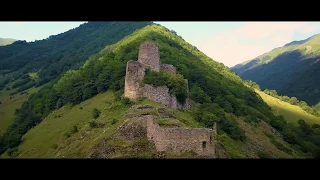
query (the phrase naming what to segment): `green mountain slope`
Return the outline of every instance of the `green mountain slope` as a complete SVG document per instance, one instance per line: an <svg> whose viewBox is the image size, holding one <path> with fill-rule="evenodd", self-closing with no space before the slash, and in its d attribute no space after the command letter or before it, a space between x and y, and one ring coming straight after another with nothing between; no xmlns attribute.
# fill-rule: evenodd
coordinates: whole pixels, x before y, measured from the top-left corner
<svg viewBox="0 0 320 180"><path fill-rule="evenodd" d="M281 95L285 95L297 98L306 102L310 105L317 104L320 100L320 85L318 82L320 75L320 33L305 40L291 42L282 47L277 48L254 59L235 66L231 69L244 79L249 79L259 84L262 89L274 89Z"/></svg>
<svg viewBox="0 0 320 180"><path fill-rule="evenodd" d="M23 142L18 147L14 156L21 158L103 158L99 153L107 149L112 149L116 151L109 153L110 158L157 158L159 155L145 138L140 138L133 141L125 141L121 139L116 139L110 140L117 128L134 117L138 117L142 114L151 114L156 115L157 121L161 127L204 127L192 117L192 113L187 111L182 111L172 110L150 100L146 99L140 100L133 104L127 104L123 101L117 101L115 93L111 91L107 91L74 106L69 105L54 111L47 116L44 121L34 128L33 128L22 138ZM288 154L277 148L274 141L284 145L285 148L290 146L275 134L270 126L264 123L258 126L250 124L238 119L240 126L244 128L248 137L248 142L235 141L225 134L217 135L216 145L217 147L217 158L259 158L259 153L264 152L275 158L279 157L284 158L299 158L300 156L294 152ZM168 155L164 158L177 158L182 157L195 158L194 154L183 153L179 155ZM92 110L97 107L101 112L100 116L94 120L92 116ZM170 118L164 118L164 114L157 114L157 108L165 108L166 114L170 113ZM152 106L154 109L146 110L138 110L145 105ZM6 158L11 157L5 152L1 157ZM93 127L92 121L99 125ZM134 147L137 151L132 151ZM287 151L292 151L289 147Z"/></svg>
<svg viewBox="0 0 320 180"><path fill-rule="evenodd" d="M251 89L244 85L243 81L227 67L220 63L214 61L165 27L154 24L145 27L127 36L117 43L108 46L98 53L92 56L78 70L68 70L57 82L53 81L43 87L35 94L31 95L27 102L17 111L15 121L0 138L0 153L6 152L13 156L19 154L19 147L24 157L33 156L32 144L39 144L43 141L43 148L36 157L57 157L55 153L59 154L59 150L64 151L64 157L88 157L92 151L96 155L101 155L100 150L107 144L114 146L115 153L111 157L139 157L144 154L148 157L155 157L154 152L145 139L137 139L132 142L124 142L117 138L113 141L109 139L113 135L111 130L103 129L110 127L114 128L119 127L126 118L125 114L133 112L127 108L133 105L128 99L120 97L123 93L126 64L129 60L136 60L138 56L138 51L140 44L146 41L153 41L159 46L161 63L172 64L177 68L177 72L189 81L190 97L193 107L189 110L175 111L177 119L160 119L162 124L195 127L206 127L210 128L217 122L217 145L219 152L219 157L243 158L248 157L312 157L316 156L320 145L313 141L320 133L314 127L310 133L310 127L301 122L297 126L287 123L283 117L274 116L269 106ZM90 134L91 129L86 129L90 120L90 111L95 107L103 110L101 114L101 122L90 126L103 128L96 131L88 141L79 140ZM67 127L61 127L61 132L57 132L56 144L45 143L56 137L52 135L40 135L50 126L60 127L63 123ZM108 99L107 95L100 95L106 91L115 91L114 100L102 102L104 98ZM135 155L130 149L136 146L150 147ZM94 105L87 108L81 106L94 101ZM78 154L77 148L85 150ZM100 97L97 101L90 98L95 97ZM67 139L61 139L65 132ZM79 105L86 111L81 112ZM54 118L60 120L54 123ZM49 145L53 150L48 151ZM116 116L114 121L112 116Z"/></svg>
<svg viewBox="0 0 320 180"><path fill-rule="evenodd" d="M78 27L57 35L52 35L45 39L28 43L25 41L17 41L10 45L6 46L0 47L0 90L5 88L10 81L14 81L16 82L11 88L16 88L18 92L20 92L33 86L39 86L57 77L65 71L75 67L84 61L88 59L89 56L98 52L106 46L114 43L136 30L151 23L149 22L90 22L82 24ZM33 73L38 77L33 79L28 77L28 73Z"/></svg>
<svg viewBox="0 0 320 180"><path fill-rule="evenodd" d="M298 120L302 119L304 120L311 125L314 124L320 124L320 117L317 117L308 113L302 109L298 106L297 105L293 105L287 102L285 102L277 98L271 96L263 92L256 89L255 90L261 97L272 109L275 115L281 115L289 122L298 123Z"/></svg>
<svg viewBox="0 0 320 180"><path fill-rule="evenodd" d="M57 78L64 72L69 69L76 68L87 59L91 55L97 53L107 45L115 43L127 35L151 22L89 22L83 24L78 27L57 35L53 35L43 40L28 43L24 41L17 41L11 45L0 47L0 94L1 108L0 112L2 116L0 119L0 134L11 124L14 118L14 112L26 99L25 93L27 93L32 86L39 87L51 80ZM19 98L21 96L25 96L25 98ZM20 100L16 101L17 98Z"/></svg>
<svg viewBox="0 0 320 180"><path fill-rule="evenodd" d="M4 46L9 45L18 40L15 39L9 38L0 38L0 46Z"/></svg>

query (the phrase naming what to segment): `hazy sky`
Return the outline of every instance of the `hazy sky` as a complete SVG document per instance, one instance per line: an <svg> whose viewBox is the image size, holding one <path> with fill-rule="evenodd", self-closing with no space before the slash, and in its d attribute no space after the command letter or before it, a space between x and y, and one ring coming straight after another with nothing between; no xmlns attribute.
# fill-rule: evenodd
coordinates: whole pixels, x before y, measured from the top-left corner
<svg viewBox="0 0 320 180"><path fill-rule="evenodd" d="M155 22L167 27L168 28L174 30L188 42L195 46L200 50L216 61L221 62L230 67L247 60L252 59L277 47L283 46L283 45L292 41L305 39L315 34L320 33L320 22L197 22ZM0 22L0 38L11 38L30 41L39 40L46 38L51 35L54 35L76 27L85 22Z"/></svg>

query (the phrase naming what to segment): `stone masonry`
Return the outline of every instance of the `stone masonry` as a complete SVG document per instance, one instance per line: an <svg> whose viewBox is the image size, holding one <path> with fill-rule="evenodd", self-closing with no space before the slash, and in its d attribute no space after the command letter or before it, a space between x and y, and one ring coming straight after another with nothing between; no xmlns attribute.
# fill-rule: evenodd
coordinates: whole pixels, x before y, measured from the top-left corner
<svg viewBox="0 0 320 180"><path fill-rule="evenodd" d="M158 152L166 152L172 154L178 154L184 151L192 151L198 154L198 155L205 156L210 158L214 158L215 156L214 133L215 134L214 130L205 128L161 128L152 115L147 115L137 119L147 130L147 138L151 141L153 141Z"/></svg>
<svg viewBox="0 0 320 180"><path fill-rule="evenodd" d="M146 97L157 102L174 109L190 109L189 101L188 97L184 103L179 103L176 97L169 93L169 89L165 86L159 87L155 87L151 85L145 84L142 88L142 84L145 73L146 68L150 68L150 70L158 72L161 71L166 71L172 73L172 75L176 75L176 69L173 65L167 64L161 64L160 59L160 55L158 47L155 43L147 41L140 45L138 61L128 61L126 69L125 85L125 89L124 96L132 100L136 100L140 97ZM188 85L188 82L185 78L185 80Z"/></svg>

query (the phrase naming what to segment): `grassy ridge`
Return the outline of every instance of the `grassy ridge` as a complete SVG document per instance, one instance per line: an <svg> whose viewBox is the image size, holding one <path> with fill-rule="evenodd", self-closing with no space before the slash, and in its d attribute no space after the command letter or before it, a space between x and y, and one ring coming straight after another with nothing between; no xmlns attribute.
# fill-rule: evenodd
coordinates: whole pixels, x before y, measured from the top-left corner
<svg viewBox="0 0 320 180"><path fill-rule="evenodd" d="M312 116L314 115L309 114L303 110L298 106L293 105L289 103L285 102L266 94L263 92L256 89L255 88L255 92L259 94L264 101L271 107L275 115L281 115L289 122L297 123L299 119L303 119L304 120L311 125L315 123L320 124L320 117Z"/></svg>
<svg viewBox="0 0 320 180"><path fill-rule="evenodd" d="M320 63L319 59L320 55L320 33L305 40L291 42L281 47L273 49L272 51L265 53L251 60L232 67L232 70L238 74L242 79L251 80L257 83L263 89L272 89L277 91L279 95L285 95L291 97L295 97L306 102L309 105L316 105L320 99L320 86L318 82L320 69Z"/></svg>
<svg viewBox="0 0 320 180"><path fill-rule="evenodd" d="M67 105L49 114L40 124L33 128L24 135L22 144L18 147L19 151L18 158L62 158L66 157L73 158L85 158L89 156L93 147L104 139L110 137L117 127L131 118L124 116L129 110L130 106L124 104L120 101L115 99L114 91L107 91L96 96L77 105L73 106ZM173 120L183 126L199 127L203 127L190 116L189 112L174 111L172 112L177 119L167 119L167 121L160 120L164 126L170 126ZM155 107L164 107L164 106L148 99L144 99L138 102L134 105L141 105L150 104ZM100 116L95 120L93 120L92 111L93 108L98 108L101 112ZM90 127L89 122L94 121L100 125L100 127L94 128ZM74 126L77 126L78 132L71 133ZM7 152L1 155L2 158L9 158ZM139 115L139 112L134 112L134 115Z"/></svg>
<svg viewBox="0 0 320 180"><path fill-rule="evenodd" d="M102 142L105 138L109 138L121 124L127 121L133 116L139 116L141 112L132 111L132 108L115 99L115 94L111 91L107 91L96 96L77 105L73 106L67 105L51 113L37 126L31 129L27 134L23 136L23 143L19 145L18 149L19 153L18 158L87 158L92 152L94 146ZM272 135L271 127L264 123L258 125L254 125L245 122L241 119L237 119L241 126L245 130L248 137L248 142L235 141L225 134L217 135L216 140L218 154L216 158L260 158L257 154L260 151L267 152L274 158L286 158L301 157L295 153L289 154L280 150L272 144L264 133L265 131ZM204 127L194 119L190 111L182 111L170 110L176 118L163 118L159 117L158 122L164 127ZM150 104L154 107L165 107L162 105L147 99L144 99L134 104L135 106ZM95 120L92 117L92 108L98 108L101 112L100 116ZM89 122L93 121L102 126L95 128L90 127ZM288 147L288 145L279 137L274 135L276 140ZM7 152L1 155L1 158L9 158ZM118 142L116 146L125 146L125 142ZM77 126L77 132L71 133L74 126ZM113 158L120 158L123 156L119 154ZM141 154L139 157L143 158L145 154Z"/></svg>
<svg viewBox="0 0 320 180"><path fill-rule="evenodd" d="M93 98L75 106L68 105L56 110L46 117L44 121L34 128L29 131L23 138L23 143L19 146L20 156L17 157L48 157L52 158L73 157L83 158L88 156L92 147L104 137L111 134L115 126L109 124L114 118L119 119L126 108L121 107L121 104L117 103L110 104L113 99L113 92L106 92L96 96ZM89 122L93 120L92 113L92 108L98 108L102 112L99 118L95 120L98 123L105 123L106 125L102 128L89 128ZM73 134L68 139L68 134L72 129L76 125L79 132ZM2 157L8 157L5 152Z"/></svg>

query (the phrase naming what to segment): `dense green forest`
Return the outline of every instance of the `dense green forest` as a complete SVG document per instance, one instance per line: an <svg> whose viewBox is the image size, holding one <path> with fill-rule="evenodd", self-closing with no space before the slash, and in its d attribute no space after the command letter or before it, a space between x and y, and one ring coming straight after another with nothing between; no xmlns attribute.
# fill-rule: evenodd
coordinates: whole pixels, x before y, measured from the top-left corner
<svg viewBox="0 0 320 180"><path fill-rule="evenodd" d="M50 112L67 104L77 104L98 94L107 90L115 90L119 97L123 93L126 64L128 60L137 60L138 56L138 51L140 44L148 40L155 42L159 46L161 62L174 65L177 69L177 73L189 80L190 99L194 101L197 105L193 106L191 111L196 120L205 126L210 128L217 122L218 134L225 133L235 140L246 142L246 136L244 131L235 120L235 117L239 117L250 123L258 123L263 120L281 132L285 140L291 144L297 150L310 155L314 157L319 156L320 138L320 130L318 125L309 126L303 120L299 121L299 125L295 126L286 122L282 116L274 116L267 105L252 89L247 87L239 77L227 67L220 63L216 62L185 41L179 36L162 26L154 24L141 29L126 37L115 44L108 46L98 53L92 56L86 61L84 65L75 70L68 70L58 81L52 81L39 90L38 94L33 94L22 106L16 113L16 120L0 138L0 153L15 147L21 143L21 138L28 130L42 121ZM171 83L165 75L149 74L150 79L156 77L160 84ZM183 91L177 90L178 93ZM177 80L177 84L181 81Z"/></svg>
<svg viewBox="0 0 320 180"><path fill-rule="evenodd" d="M47 39L39 40L33 42L17 41L10 45L6 46L0 47L0 90L5 88L8 83L13 81L14 83L12 87L7 87L9 89L16 89L16 93L23 91L34 86L38 87L57 77L62 73L69 69L76 68L91 55L97 53L107 45L115 43L124 37L130 34L136 30L152 22L89 22L82 24L78 27L57 35L49 36ZM28 74L34 74L34 76L28 76Z"/></svg>
<svg viewBox="0 0 320 180"><path fill-rule="evenodd" d="M279 95L286 96L295 97L305 102L310 105L314 105L320 102L320 83L318 83L320 75L320 33L305 40L292 42L282 47L277 48L254 59L235 66L231 69L244 79L251 80L259 84L262 89L272 89L277 91Z"/></svg>

